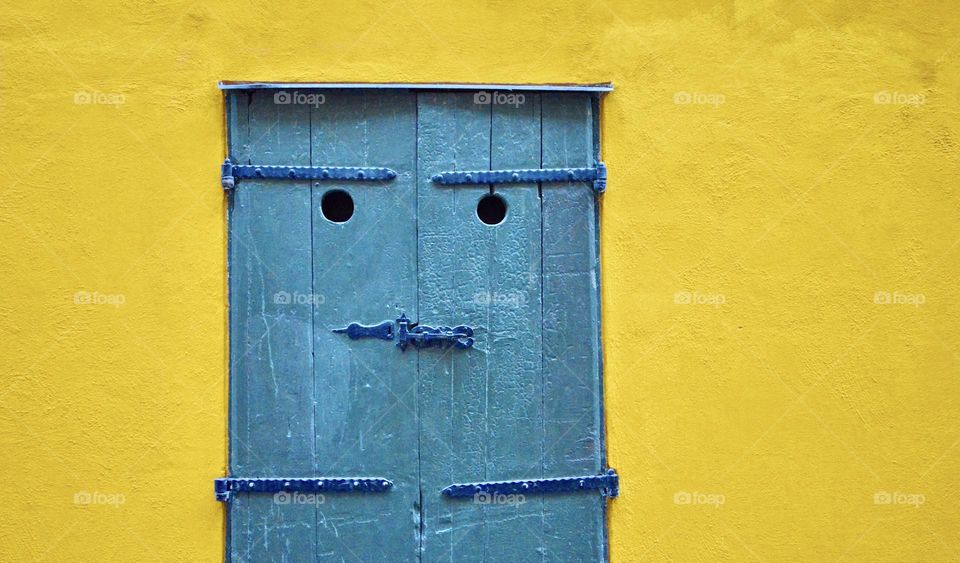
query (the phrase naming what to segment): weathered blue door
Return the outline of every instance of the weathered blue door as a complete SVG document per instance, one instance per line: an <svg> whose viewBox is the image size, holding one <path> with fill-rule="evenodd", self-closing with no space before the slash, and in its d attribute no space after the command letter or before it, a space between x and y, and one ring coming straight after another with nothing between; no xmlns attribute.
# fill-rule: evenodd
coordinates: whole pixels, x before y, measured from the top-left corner
<svg viewBox="0 0 960 563"><path fill-rule="evenodd" d="M596 100L588 94L528 92L516 95L469 92L348 90L309 91L253 90L228 94L231 163L224 167L225 185L231 188L229 225L231 360L230 419L230 478L218 481L218 494L229 506L228 557L235 561L594 561L606 558L604 494L615 493L615 480L605 474L601 403L596 193L584 174L597 176Z"/></svg>

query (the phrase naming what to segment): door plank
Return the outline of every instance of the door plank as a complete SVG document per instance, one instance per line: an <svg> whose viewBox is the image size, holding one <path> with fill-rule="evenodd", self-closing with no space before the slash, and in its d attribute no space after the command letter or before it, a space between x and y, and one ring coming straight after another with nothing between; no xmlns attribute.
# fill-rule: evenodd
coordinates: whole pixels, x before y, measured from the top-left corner
<svg viewBox="0 0 960 563"><path fill-rule="evenodd" d="M484 557L483 507L469 499L450 499L439 494L442 488L455 481L482 480L485 476L486 422L489 326L484 309L472 305L476 292L486 289L489 273L486 264L487 246L481 243L485 227L476 217L476 201L489 190L484 186L438 187L430 180L433 174L450 169L490 169L490 105L475 104L470 93L419 93L418 98L419 171L418 176L419 233L419 321L429 326L466 324L475 328L476 345L469 350L431 348L419 352L421 389L420 396L421 478L423 513L422 561L473 560Z"/></svg>
<svg viewBox="0 0 960 563"><path fill-rule="evenodd" d="M439 491L451 483L541 476L540 439L543 429L541 410L540 202L536 185L510 185L494 191L487 186L438 187L429 180L434 173L449 170L485 170L494 167L538 168L540 160L540 123L539 96L530 94L519 107L475 103L473 94L420 94L420 245L420 321L429 324L467 324L475 329L476 342L472 350L421 350L421 458L424 511L423 561L533 560L541 558L542 515L539 500L514 498L454 499L440 496ZM507 200L508 209L506 219L498 225L483 224L477 216L477 201L493 192Z"/></svg>
<svg viewBox="0 0 960 563"><path fill-rule="evenodd" d="M318 508L318 561L413 561L419 559L418 522L412 515L418 512L417 353L403 353L391 342L374 339L353 340L330 331L357 322L368 325L396 319L402 312L417 317L416 270L417 229L416 188L416 97L408 92L327 91L324 102L312 108L314 164L338 166L387 166L398 172L398 178L388 182L322 182L313 189L314 299L314 333L316 401L316 468L319 475L384 477L395 483L391 492L373 494L328 494ZM330 190L345 190L354 201L354 215L344 223L333 223L322 215L322 197Z"/></svg>
<svg viewBox="0 0 960 563"><path fill-rule="evenodd" d="M507 200L508 214L502 224L481 229L480 245L486 248L487 286L479 296L488 327L487 374L487 441L485 480L515 480L542 477L542 440L544 433L541 357L542 352L541 283L541 206L538 184L495 185L493 191ZM539 496L491 498L492 503L485 507L486 550L493 559L507 561L541 560L543 552L543 501ZM496 104L492 106L492 169L518 169L539 168L541 158L540 95L529 92L516 104Z"/></svg>
<svg viewBox="0 0 960 563"><path fill-rule="evenodd" d="M310 183L245 180L237 184L230 209L231 441L231 474L250 477L309 476L313 472L314 436L312 425L313 403L312 321L310 309L283 302L277 295L311 292ZM238 494L230 504L231 554L233 561L284 561L294 557L312 560L315 556L315 513L311 506L277 504L271 494ZM249 153L237 155L264 164L309 165L309 108L275 105L272 91L253 92L247 105L241 97L237 106L246 106L233 122ZM242 132L244 116L247 130Z"/></svg>
<svg viewBox="0 0 960 563"><path fill-rule="evenodd" d="M544 468L546 476L570 476L600 473L602 469L603 433L602 429L599 328L600 324L598 235L596 197L587 183L552 184L543 188L543 349L545 433ZM547 560L591 561L606 558L605 527L605 500L597 494L570 493L549 496L545 501ZM543 168L594 166L593 101L587 96L543 93L542 98L543 135Z"/></svg>

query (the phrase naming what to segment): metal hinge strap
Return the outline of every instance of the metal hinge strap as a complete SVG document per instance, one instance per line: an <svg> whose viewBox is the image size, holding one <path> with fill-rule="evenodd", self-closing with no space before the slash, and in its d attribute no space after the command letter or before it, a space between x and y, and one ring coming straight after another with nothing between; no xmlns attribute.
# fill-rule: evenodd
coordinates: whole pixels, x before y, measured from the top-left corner
<svg viewBox="0 0 960 563"><path fill-rule="evenodd" d="M603 497L616 497L619 493L619 478L615 470L611 468L601 475L508 481L484 482L457 484L450 485L442 490L443 494L450 497L471 497L477 495L535 494L569 492L588 490L599 490Z"/></svg>
<svg viewBox="0 0 960 563"><path fill-rule="evenodd" d="M291 492L311 493L356 492L364 493L373 492L383 492L389 490L394 485L391 481L381 478L324 478L221 478L215 479L215 492L217 501L230 501L234 493L268 493Z"/></svg>
<svg viewBox="0 0 960 563"><path fill-rule="evenodd" d="M478 171L452 171L439 173L432 177L432 181L441 185L492 184L525 183L576 182L592 182L594 191L601 193L606 190L607 170L605 164L601 162L594 168L564 168L542 169L502 170Z"/></svg>
<svg viewBox="0 0 960 563"><path fill-rule="evenodd" d="M390 168L378 167L346 167L324 166L286 166L264 165L243 165L233 164L228 157L221 166L221 184L226 191L234 188L237 179L307 180L338 181L385 181L394 179L398 174Z"/></svg>

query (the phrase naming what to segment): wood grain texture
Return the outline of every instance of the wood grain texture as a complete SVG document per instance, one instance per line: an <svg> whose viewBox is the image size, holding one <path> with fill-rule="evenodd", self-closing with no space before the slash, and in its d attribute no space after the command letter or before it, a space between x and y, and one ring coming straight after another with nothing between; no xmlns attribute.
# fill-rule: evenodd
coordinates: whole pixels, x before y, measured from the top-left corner
<svg viewBox="0 0 960 563"><path fill-rule="evenodd" d="M494 191L508 202L508 212L504 223L484 228L479 244L486 248L485 260L488 273L484 292L480 295L489 328L487 350L488 369L484 375L488 392L486 406L488 422L485 480L515 480L542 477L543 411L541 285L541 203L537 184L494 185ZM485 543L488 560L538 561L543 555L543 498L529 495L523 498L493 498L485 509ZM492 106L491 136L492 140L491 169L539 168L541 155L540 98L538 94L527 94L522 104L496 104Z"/></svg>
<svg viewBox="0 0 960 563"><path fill-rule="evenodd" d="M489 328L484 310L470 305L476 293L487 288L486 248L481 234L486 227L476 219L476 201L488 192L486 186L440 189L430 179L433 174L448 169L488 169L490 162L490 107L474 104L471 94L441 93L419 94L419 142L418 200L419 210L419 285L420 321L433 326L466 324L475 328L476 345L467 351L433 349L420 351L420 380L421 487L423 492L423 517L422 560L427 561L459 559L467 553L482 558L484 509L474 502L444 498L438 492L455 479L482 480L485 474L486 428L486 384L484 376L488 368Z"/></svg>
<svg viewBox="0 0 960 563"><path fill-rule="evenodd" d="M417 353L401 353L392 342L375 339L352 340L331 330L356 322L372 324L395 319L403 312L416 318L416 251L417 223L414 173L416 169L416 100L413 94L337 91L327 93L324 103L313 108L313 159L316 164L351 166L388 166L399 173L391 182L322 182L313 188L314 323L316 406L316 473L320 475L385 477L395 484L389 493L328 495L318 509L318 561L410 561L418 559L418 520L419 487L417 469ZM322 195L332 190L344 190L352 196L355 214L345 223L334 223L324 218L321 208Z"/></svg>
<svg viewBox="0 0 960 563"><path fill-rule="evenodd" d="M546 476L597 474L602 470L603 431L602 426L599 329L599 289L596 198L587 183L553 184L543 188L543 348L545 434L544 469ZM599 496L571 493L551 496L545 500L545 536L548 558L572 561L594 561L605 557L605 500ZM594 165L593 119L591 99L587 96L542 94L543 167L585 167Z"/></svg>
<svg viewBox="0 0 960 563"><path fill-rule="evenodd" d="M311 207L309 183L244 181L234 191L230 222L231 370L231 474L245 476L312 476L314 468L312 310L283 299L282 295L311 294ZM283 561L292 552L312 560L316 548L314 507L307 505L279 505L271 495L239 494L231 504L231 552L233 561ZM275 105L272 92L257 92L250 97L246 112L248 154L237 156L265 164L310 165L309 107ZM236 120L242 127L243 117L239 112Z"/></svg>

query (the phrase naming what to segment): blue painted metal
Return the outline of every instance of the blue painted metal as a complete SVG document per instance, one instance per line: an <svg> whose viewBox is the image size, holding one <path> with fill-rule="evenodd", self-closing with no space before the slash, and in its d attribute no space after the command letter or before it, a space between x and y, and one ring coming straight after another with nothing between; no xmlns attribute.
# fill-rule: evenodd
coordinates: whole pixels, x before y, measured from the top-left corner
<svg viewBox="0 0 960 563"><path fill-rule="evenodd" d="M354 322L343 328L333 329L332 332L337 333L347 334L349 338L355 340L363 338L376 338L384 340L391 340L394 338L393 321L386 321L377 325L371 326L362 325Z"/></svg>
<svg viewBox="0 0 960 563"><path fill-rule="evenodd" d="M218 88L222 90L294 89L360 89L389 90L393 89L410 90L483 90L549 92L589 92L602 94L613 91L613 84L609 82L605 83L585 84L503 84L461 83L282 83L272 82L218 81Z"/></svg>
<svg viewBox="0 0 960 563"><path fill-rule="evenodd" d="M340 181L386 181L394 179L398 174L390 168L378 167L346 167L324 166L287 166L265 165L241 165L235 164L227 157L221 167L221 182L224 189L229 190L234 188L237 179L305 180Z"/></svg>
<svg viewBox="0 0 960 563"><path fill-rule="evenodd" d="M607 171L605 164L601 162L595 168L562 168L540 169L502 170L474 171L455 171L443 172L432 176L432 181L442 185L509 184L592 182L594 190L601 194L606 189Z"/></svg>
<svg viewBox="0 0 960 563"><path fill-rule="evenodd" d="M443 494L449 497L473 497L478 494L494 495L521 494L542 494L572 492L590 490L599 490L601 495L605 497L616 497L619 493L619 477L615 470L611 468L601 475L523 480L479 482L450 485L442 490Z"/></svg>
<svg viewBox="0 0 960 563"><path fill-rule="evenodd" d="M606 191L607 183L607 168L604 162L599 162L597 166L597 177L594 181L594 190L598 193L602 193Z"/></svg>
<svg viewBox="0 0 960 563"><path fill-rule="evenodd" d="M371 492L385 492L392 488L393 484L390 480L382 478L323 478L221 478L215 479L215 494L218 501L230 501L233 493L266 493L289 492L315 493L352 492L366 493Z"/></svg>
<svg viewBox="0 0 960 563"><path fill-rule="evenodd" d="M397 332L398 336L397 346L404 352L409 344L418 349L431 347L446 348L453 347L461 349L470 348L474 343L474 332L472 328L463 324L452 328L448 327L431 327L423 325L412 326L406 316L402 314L397 320L398 328Z"/></svg>
<svg viewBox="0 0 960 563"><path fill-rule="evenodd" d="M404 352L409 345L419 349L432 347L445 348L453 347L461 349L470 348L474 343L474 332L471 327L463 325L452 327L433 327L411 323L403 312L396 321L398 329L394 331L392 322L388 321L372 326L363 325L354 322L344 328L332 329L334 333L346 334L353 340L364 338L376 338L384 340L393 340L395 331L397 336L397 346Z"/></svg>
<svg viewBox="0 0 960 563"><path fill-rule="evenodd" d="M224 190L232 190L235 186L235 178L233 172L233 165L229 158L226 158L221 166L221 184Z"/></svg>

